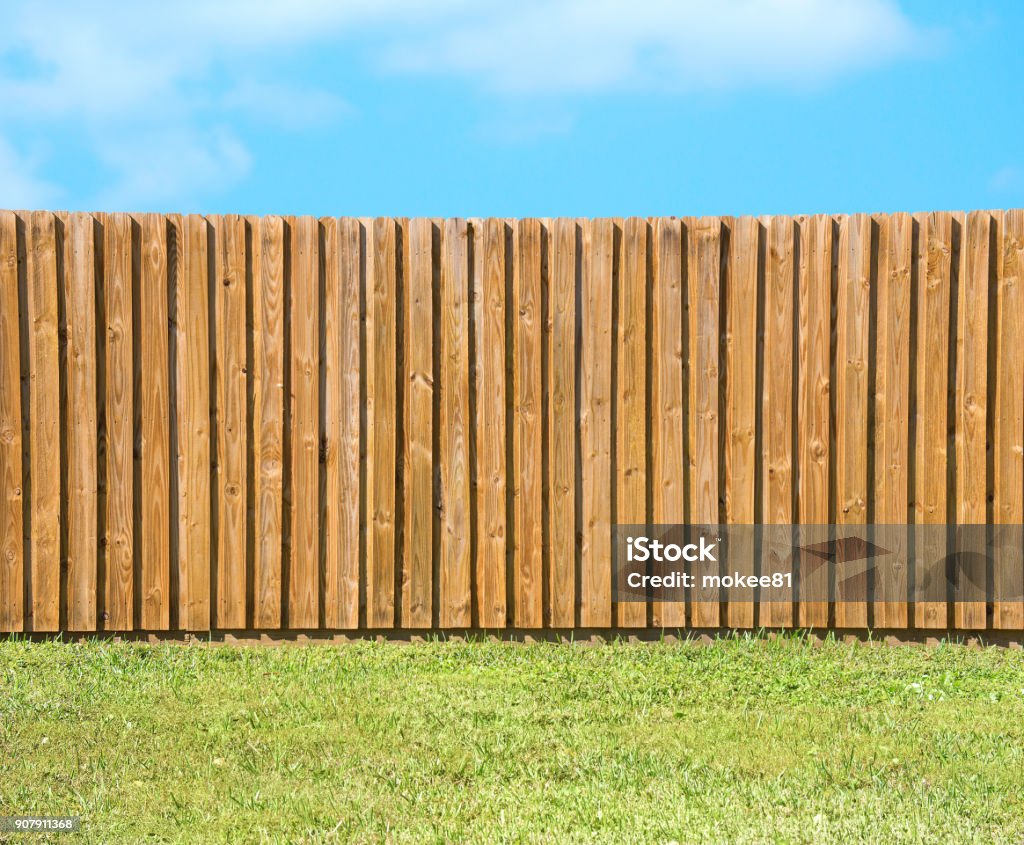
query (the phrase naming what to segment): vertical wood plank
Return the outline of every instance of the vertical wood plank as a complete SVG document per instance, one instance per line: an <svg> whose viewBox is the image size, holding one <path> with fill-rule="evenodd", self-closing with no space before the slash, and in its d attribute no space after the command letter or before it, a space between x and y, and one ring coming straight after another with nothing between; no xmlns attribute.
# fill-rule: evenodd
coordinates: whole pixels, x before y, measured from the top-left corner
<svg viewBox="0 0 1024 845"><path fill-rule="evenodd" d="M957 521L960 525L983 525L987 520L987 380L989 293L989 250L991 214L976 210L962 219L956 334L956 406L955 431L956 473L955 486ZM956 596L954 619L957 629L984 629L987 623L985 594L986 574L984 564L976 565L973 557L961 561L958 577L968 584L967 594Z"/></svg>
<svg viewBox="0 0 1024 845"><path fill-rule="evenodd" d="M766 250L763 370L763 483L763 523L770 525L788 525L793 523L793 347L794 224L791 218L777 216L765 220L767 232ZM768 626L789 626L793 624L793 606L784 589L772 587L768 599L761 602L761 624ZM772 551L768 557L768 574L790 571L791 562Z"/></svg>
<svg viewBox="0 0 1024 845"><path fill-rule="evenodd" d="M517 222L514 234L515 256L513 267L512 308L514 385L513 429L513 499L514 531L513 557L514 623L517 628L534 628L543 625L543 500L542 451L543 429L541 383L541 230L539 219L526 219Z"/></svg>
<svg viewBox="0 0 1024 845"><path fill-rule="evenodd" d="M618 524L643 524L647 523L646 502L646 480L647 412L646 402L647 284L647 221L633 216L623 223L619 256L616 336L617 356L614 435L616 439L614 522ZM645 602L618 602L615 607L615 623L618 627L637 628L646 627L647 609Z"/></svg>
<svg viewBox="0 0 1024 845"><path fill-rule="evenodd" d="M611 377L612 325L613 222L608 219L591 219L583 223L580 368L580 443L582 472L581 485L582 497L581 594L580 620L583 627L607 627L611 625L611 419L612 381Z"/></svg>
<svg viewBox="0 0 1024 845"><path fill-rule="evenodd" d="M221 628L243 628L246 624L246 576L245 557L247 545L246 507L247 497L246 451L247 447L246 394L246 275L245 220L235 214L211 218L216 244L215 316L216 346L215 366L217 451L216 466L217 488L217 532L218 538L216 591L217 601L215 626Z"/></svg>
<svg viewBox="0 0 1024 845"><path fill-rule="evenodd" d="M397 229L395 221L389 218L376 218L372 223L372 234L367 251L366 293L367 403L367 511L369 523L366 530L367 568L367 626L373 628L389 628L395 625L395 517L397 424L396 417L396 264Z"/></svg>
<svg viewBox="0 0 1024 845"><path fill-rule="evenodd" d="M472 624L470 534L469 397L469 233L467 221L455 218L444 221L441 241L442 253L440 282L441 334L441 362L439 455L441 484L440 597L439 619L441 627L468 627Z"/></svg>
<svg viewBox="0 0 1024 845"><path fill-rule="evenodd" d="M285 306L285 223L279 216L267 216L254 221L251 236L252 251L253 355L252 388L253 392L254 526L256 531L253 566L254 624L262 628L279 628L282 622L282 573L284 504Z"/></svg>
<svg viewBox="0 0 1024 845"><path fill-rule="evenodd" d="M106 577L104 630L132 630L135 624L133 596L135 547L134 514L134 423L136 416L134 392L134 344L133 305L136 287L133 281L136 266L133 243L133 221L127 214L117 213L107 215L104 227L105 389L106 451Z"/></svg>
<svg viewBox="0 0 1024 845"><path fill-rule="evenodd" d="M169 370L166 218L158 214L146 214L141 216L141 272L139 289L140 403L141 426L139 440L141 498L140 540L141 558L141 627L148 630L169 628L170 590L169 573Z"/></svg>
<svg viewBox="0 0 1024 845"><path fill-rule="evenodd" d="M186 630L202 631L210 628L211 528L210 457L210 392L208 240L208 224L202 216L188 215L182 220L183 260L176 293L177 343L178 494L179 530L179 625Z"/></svg>
<svg viewBox="0 0 1024 845"><path fill-rule="evenodd" d="M868 377L871 256L871 218L864 214L856 214L841 219L837 314L836 413L837 429L836 456L837 520L838 524L862 524L866 522L868 495ZM864 589L859 585L863 576L850 574L851 566L836 563L836 626L843 628L866 627L868 620Z"/></svg>
<svg viewBox="0 0 1024 845"><path fill-rule="evenodd" d="M21 354L19 334L19 316L17 216L11 211L0 211L0 632L15 632L24 630L24 555L22 429L21 384Z"/></svg>
<svg viewBox="0 0 1024 845"><path fill-rule="evenodd" d="M692 522L696 524L716 524L719 520L719 457L718 442L720 270L721 260L721 220L715 217L702 217L690 224L687 242L687 262L690 379L688 384L689 390L690 423L688 427L690 488L692 499ZM692 592L692 625L696 627L716 627L720 620L719 592L717 588L704 588L699 585Z"/></svg>
<svg viewBox="0 0 1024 845"><path fill-rule="evenodd" d="M799 522L808 525L829 524L830 375L831 313L832 220L828 215L800 218L798 223L800 246L798 318L798 468L797 511ZM820 628L828 626L829 570L825 565L814 568L801 568L801 598L798 623L803 627Z"/></svg>
<svg viewBox="0 0 1024 845"><path fill-rule="evenodd" d="M909 453L911 294L913 233L911 216L903 213L879 216L878 221L878 252L876 337L875 439L874 522L883 525L908 523L909 483ZM891 540L899 541L895 547L885 544L891 554L878 559L875 568L876 594L882 597L874 603L874 626L880 628L904 628L908 625L907 586L907 548L896 531Z"/></svg>
<svg viewBox="0 0 1024 845"><path fill-rule="evenodd" d="M482 628L498 628L506 625L506 495L506 343L505 321L506 285L505 223L498 218L489 218L482 223L481 237L475 245L483 254L482 272L476 280L478 287L476 302L477 406L476 432L478 476L477 514L477 599L479 623Z"/></svg>
<svg viewBox="0 0 1024 845"><path fill-rule="evenodd" d="M571 628L575 622L576 576L575 450L576 442L575 397L577 228L575 218L558 218L549 225L549 265L550 269L548 317L545 328L549 332L548 381L550 393L548 423L549 463L549 532L550 546L549 587L550 605L549 626L556 628Z"/></svg>
<svg viewBox="0 0 1024 845"><path fill-rule="evenodd" d="M404 460L404 525L402 587L402 627L430 628L432 620L433 580L432 562L433 502L433 289L436 266L433 244L434 221L428 218L414 218L407 221L408 259L404 300L405 310L405 369L402 380L405 387Z"/></svg>
<svg viewBox="0 0 1024 845"><path fill-rule="evenodd" d="M97 471L98 424L97 419L95 309L96 305L94 220L88 213L71 213L65 227L64 279L66 304L68 461L67 474L67 629L74 631L95 631L97 623L98 476Z"/></svg>
<svg viewBox="0 0 1024 845"><path fill-rule="evenodd" d="M1020 525L1024 520L1024 297L1021 292L1024 282L1024 209L996 213L998 255L997 259L996 348L993 358L996 370L993 402L993 519L998 524ZM1002 549L993 571L993 627L1005 630L1021 630L1024 626L1024 549Z"/></svg>
<svg viewBox="0 0 1024 845"><path fill-rule="evenodd" d="M684 396L682 225L677 217L655 219L653 232L651 333L652 429L652 509L651 520L653 524L680 524L686 521L686 485L684 479ZM685 601L667 602L654 601L652 605L652 621L657 628L680 628L685 626Z"/></svg>
<svg viewBox="0 0 1024 845"><path fill-rule="evenodd" d="M321 220L324 233L324 289L325 333L324 342L325 398L326 523L325 528L325 621L328 628L356 628L359 623L359 558L360 386L360 275L361 227L358 220L351 218Z"/></svg>
<svg viewBox="0 0 1024 845"><path fill-rule="evenodd" d="M30 513L31 599L31 631L54 631L59 628L60 562L59 534L60 498L59 402L58 293L55 217L47 212L31 212L26 219L26 268L27 284L29 381L29 470L31 482Z"/></svg>
<svg viewBox="0 0 1024 845"><path fill-rule="evenodd" d="M919 220L920 259L917 325L915 475L915 523L941 525L947 523L947 409L949 381L950 290L951 286L952 216L944 211L923 215ZM944 628L947 624L945 593L946 581L944 567L938 564L915 571L915 590L914 625L920 628ZM945 540L934 535L925 539L929 548L917 549L916 557L942 562L947 552Z"/></svg>
<svg viewBox="0 0 1024 845"><path fill-rule="evenodd" d="M290 379L291 465L290 516L291 536L287 625L292 628L316 628L319 624L319 460L320 442L319 419L319 271L319 223L314 217L302 216L291 222L291 278L290 297L291 339Z"/></svg>
<svg viewBox="0 0 1024 845"><path fill-rule="evenodd" d="M725 520L731 524L753 524L755 520L757 457L756 453L757 369L758 345L757 340L758 268L761 225L755 217L740 217L731 226L726 298L726 327L725 467ZM753 628L755 620L754 601L747 599L728 602L727 623L732 628ZM741 541L729 551L739 574L754 575L754 549L752 536L737 538Z"/></svg>

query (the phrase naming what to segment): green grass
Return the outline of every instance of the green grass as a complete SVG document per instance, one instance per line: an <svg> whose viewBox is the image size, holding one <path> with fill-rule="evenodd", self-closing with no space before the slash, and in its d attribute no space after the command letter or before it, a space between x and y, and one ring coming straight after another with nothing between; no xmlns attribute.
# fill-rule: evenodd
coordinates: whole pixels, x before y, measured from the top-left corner
<svg viewBox="0 0 1024 845"><path fill-rule="evenodd" d="M751 637L702 646L693 644L582 645L473 643L311 645L274 648L0 642L0 814L80 814L83 832L54 838L63 842L814 842L1021 842L1024 832L1024 653L1013 650L869 646ZM40 841L38 836L18 835L12 841Z"/></svg>

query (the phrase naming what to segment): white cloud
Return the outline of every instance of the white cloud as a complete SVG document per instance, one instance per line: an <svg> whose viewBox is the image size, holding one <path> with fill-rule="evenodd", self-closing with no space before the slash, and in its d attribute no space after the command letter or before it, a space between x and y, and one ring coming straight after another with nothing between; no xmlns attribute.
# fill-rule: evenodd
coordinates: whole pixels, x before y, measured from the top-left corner
<svg viewBox="0 0 1024 845"><path fill-rule="evenodd" d="M221 103L224 108L253 114L276 125L294 129L299 129L331 123L340 117L353 111L352 107L340 97L330 92L316 89L305 89L277 83L262 83L247 79L225 93Z"/></svg>
<svg viewBox="0 0 1024 845"><path fill-rule="evenodd" d="M698 90L769 84L806 85L918 50L929 42L930 35L917 29L893 0L561 0L522 0L513 4L499 4L413 38L402 38L385 53L386 66L399 71L443 72L459 75L492 90L516 93L602 92L609 89Z"/></svg>
<svg viewBox="0 0 1024 845"><path fill-rule="evenodd" d="M182 130L170 132L163 130L145 135L100 141L96 154L110 169L119 175L118 179L98 196L98 208L139 211L188 211L190 208L173 208L174 203L194 203L194 197L221 191L242 179L251 168L251 156L238 139L226 128L220 127L208 132Z"/></svg>
<svg viewBox="0 0 1024 845"><path fill-rule="evenodd" d="M22 155L4 138L0 135L0 208L15 209L40 209L49 207L60 195L58 188L40 176L39 172L43 158L40 154Z"/></svg>
<svg viewBox="0 0 1024 845"><path fill-rule="evenodd" d="M2 131L21 142L63 131L109 172L109 184L93 201L139 205L186 203L229 187L248 174L250 155L231 121L240 115L288 130L336 121L350 110L334 79L319 74L311 85L280 78L278 71L303 51L316 48L347 49L391 73L450 75L479 90L539 98L621 90L686 91L764 85L808 85L919 50L930 39L903 14L896 0L505 0L244 0L153 2L14 0L5 6L0 38L0 92ZM569 112L564 108L511 122L503 117L477 128L482 135L512 140L568 129ZM24 194L39 196L54 188L36 174L17 184ZM15 160L9 146L0 156Z"/></svg>

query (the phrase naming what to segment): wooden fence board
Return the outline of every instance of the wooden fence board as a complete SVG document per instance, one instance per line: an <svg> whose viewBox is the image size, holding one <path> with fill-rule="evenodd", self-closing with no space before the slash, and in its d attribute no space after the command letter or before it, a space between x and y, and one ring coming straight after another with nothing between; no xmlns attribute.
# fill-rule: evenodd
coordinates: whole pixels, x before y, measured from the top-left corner
<svg viewBox="0 0 1024 845"><path fill-rule="evenodd" d="M787 525L793 522L793 372L792 368L794 267L794 224L790 219L777 217L766 220L763 376L763 490L762 521L769 525ZM789 626L793 624L793 606L786 589L772 587L766 597L762 589L760 624L767 626ZM768 569L761 574L785 573L791 571L791 561L774 550L766 559Z"/></svg>
<svg viewBox="0 0 1024 845"><path fill-rule="evenodd" d="M356 628L359 622L360 390L360 337L361 225L357 219L323 219L324 243L324 349L322 366L325 372L324 427L326 485L324 617L326 626L333 628Z"/></svg>
<svg viewBox="0 0 1024 845"><path fill-rule="evenodd" d="M19 330L18 223L16 215L9 211L0 211L0 632L15 632L24 630L24 553L21 376L21 354Z"/></svg>
<svg viewBox="0 0 1024 845"><path fill-rule="evenodd" d="M697 219L689 228L687 262L689 337L689 465L692 506L690 521L696 524L715 524L719 522L719 327L722 222L716 216ZM692 593L691 623L695 627L716 627L720 621L719 592L717 588L704 588L698 585Z"/></svg>
<svg viewBox="0 0 1024 845"><path fill-rule="evenodd" d="M29 425L30 525L31 631L55 631L59 629L60 516L59 383L57 246L54 216L47 212L31 212L26 219L26 254L29 396L28 421Z"/></svg>
<svg viewBox="0 0 1024 845"><path fill-rule="evenodd" d="M657 218L653 223L652 246L651 379L652 524L679 524L685 522L687 482L684 471L684 333L683 236L681 220L673 218ZM685 626L685 602L653 601L652 620L655 627L678 628Z"/></svg>
<svg viewBox="0 0 1024 845"><path fill-rule="evenodd" d="M541 386L541 227L539 219L519 220L514 229L515 254L513 262L512 315L513 339L513 457L512 488L514 521L513 540L513 589L514 599L513 622L518 628L534 628L543 625L543 498L542 451L543 427Z"/></svg>
<svg viewBox="0 0 1024 845"><path fill-rule="evenodd" d="M842 218L840 224L836 330L836 410L837 432L836 477L837 524L864 524L867 518L868 496L868 373L871 271L871 218L864 213ZM859 572L861 560L836 564L836 625L841 628L864 627L868 622L866 592L859 582L867 576Z"/></svg>
<svg viewBox="0 0 1024 845"><path fill-rule="evenodd" d="M504 627L506 620L507 488L506 461L506 334L505 325L506 303L506 241L504 220L489 218L481 224L480 236L476 241L476 250L483 256L482 271L476 279L477 293L475 300L478 340L476 344L477 401L476 428L478 489L477 498L477 597L479 625L484 628Z"/></svg>
<svg viewBox="0 0 1024 845"><path fill-rule="evenodd" d="M319 333L320 293L319 224L315 218L304 216L291 220L290 289L289 313L291 333L290 383L291 464L290 523L291 532L286 625L293 628L313 628L319 625L319 519L319 460L320 450L319 409Z"/></svg>
<svg viewBox="0 0 1024 845"><path fill-rule="evenodd" d="M367 526L366 531L367 577L367 626L373 628L386 628L395 625L395 598L396 446L396 354L397 226L389 217L372 220L372 238L368 235L365 305L366 310L367 388L367 426L365 447L367 456Z"/></svg>
<svg viewBox="0 0 1024 845"><path fill-rule="evenodd" d="M72 213L68 218L65 228L64 281L67 382L68 465L67 470L67 628L76 631L96 630L97 619L98 483L97 445L98 439L95 315L96 305L96 262L94 220L90 214Z"/></svg>
<svg viewBox="0 0 1024 845"><path fill-rule="evenodd" d="M617 296L615 399L615 488L613 521L618 524L643 524L647 522L646 470L647 426L646 387L647 357L647 258L648 222L634 216L621 223L621 243L619 254ZM622 602L615 605L615 624L620 627L641 628L647 625L647 605L642 602Z"/></svg>
<svg viewBox="0 0 1024 845"><path fill-rule="evenodd" d="M254 517L253 603L254 625L263 628L279 628L282 622L282 576L284 505L285 327L285 222L280 216L268 216L253 222L251 232L253 363L251 378L253 398L253 489Z"/></svg>
<svg viewBox="0 0 1024 845"><path fill-rule="evenodd" d="M138 379L140 427L139 431L141 531L141 624L144 629L165 629L169 628L170 592L169 527L170 515L168 290L167 222L162 215L147 214L141 218L141 272L139 288L139 335L140 351ZM241 336L244 345L244 322Z"/></svg>
<svg viewBox="0 0 1024 845"><path fill-rule="evenodd" d="M246 580L245 551L247 547L246 505L247 501L246 340L246 255L245 220L235 215L212 217L215 249L215 369L217 450L215 463L217 480L217 547L215 628L243 628L246 624Z"/></svg>
<svg viewBox="0 0 1024 845"><path fill-rule="evenodd" d="M874 441L875 463L873 522L884 525L908 523L909 488L910 340L913 222L907 213L878 218L878 251L875 371L876 385L873 398L875 419ZM880 628L906 628L908 621L907 588L908 547L901 539L894 536L899 541L896 547L885 546L892 555L878 559L875 569L875 594L884 597L873 604L873 624Z"/></svg>
<svg viewBox="0 0 1024 845"><path fill-rule="evenodd" d="M210 474L211 456L210 420L210 345L209 304L210 282L207 220L197 215L187 215L182 222L182 265L176 292L178 467L179 561L179 625L192 631L208 629L211 623L210 603L211 549L212 536Z"/></svg>
<svg viewBox="0 0 1024 845"><path fill-rule="evenodd" d="M797 517L800 523L807 525L821 525L830 523L829 496L831 370L831 276L833 256L833 225L830 215L817 215L798 220L800 251L798 286L798 392ZM801 598L799 608L799 625L819 629L828 626L829 567L819 566L812 570L801 557Z"/></svg>
<svg viewBox="0 0 1024 845"><path fill-rule="evenodd" d="M570 218L559 218L551 222L548 232L549 274L547 318L544 323L548 336L548 382L550 394L548 409L548 437L549 447L548 510L550 551L549 576L549 626L557 628L571 628L575 623L576 575L575 571L576 555L576 418L575 397L577 250L577 222Z"/></svg>
<svg viewBox="0 0 1024 845"><path fill-rule="evenodd" d="M584 627L606 627L611 625L611 476L612 326L613 222L608 219L593 219L583 223L580 367L580 419L579 428L581 459L582 524L580 621Z"/></svg>
<svg viewBox="0 0 1024 845"><path fill-rule="evenodd" d="M452 219L444 222L441 241L442 251L440 285L441 399L440 410L439 457L441 482L440 627L465 628L472 624L471 586L471 545L469 425L469 228L466 220Z"/></svg>
<svg viewBox="0 0 1024 845"><path fill-rule="evenodd" d="M953 244L952 216L948 213L930 213L919 218L919 259L917 303L917 333L915 451L915 523L944 525L947 521L947 405L950 386L948 370L949 362L951 267ZM915 601L914 623L917 628L946 628L945 572L934 567L930 570L915 571L915 590L924 600ZM936 540L933 548L924 551L932 561L945 559L946 548L944 540Z"/></svg>
<svg viewBox="0 0 1024 845"><path fill-rule="evenodd" d="M1021 524L1024 520L1024 296L1021 292L1024 287L1024 210L1013 210L996 214L996 262L997 277L994 343L996 347L993 359L996 371L992 401L993 427L993 521L998 524ZM1024 551L1019 549L999 562L993 572L993 626L998 629L1019 630L1024 627Z"/></svg>
<svg viewBox="0 0 1024 845"><path fill-rule="evenodd" d="M404 476L404 519L402 581L402 627L427 629L431 626L433 606L433 482L434 320L433 307L434 281L439 275L438 258L434 250L435 220L417 217L404 226L407 237L404 306L404 435L403 454Z"/></svg>
<svg viewBox="0 0 1024 845"><path fill-rule="evenodd" d="M988 344L980 341L988 338L990 257L989 252L991 215L987 212L976 211L960 219L961 228L960 257L957 292L955 450L955 487L957 523L963 525L985 524L987 515L987 416ZM987 620L985 593L987 575L984 562L973 555L961 560L958 580L969 592L956 596L954 625L959 629L985 629Z"/></svg>
<svg viewBox="0 0 1024 845"><path fill-rule="evenodd" d="M756 476L758 460L756 453L758 328L759 264L761 225L756 218L742 217L733 222L730 233L730 255L725 289L726 305L726 341L725 352L726 384L724 433L725 443L725 519L727 523L754 524L756 512ZM727 624L734 628L752 628L755 622L754 601L745 599L729 602L727 609ZM746 538L729 551L737 572L744 575L754 575L754 549L752 541Z"/></svg>
<svg viewBox="0 0 1024 845"><path fill-rule="evenodd" d="M134 391L134 356L135 336L133 314L137 290L137 254L134 247L133 221L127 214L115 213L107 216L104 222L104 242L105 402L106 500L105 585L103 626L105 630L130 630L135 626L134 603L135 578L134 574L135 542L134 503L135 488L134 465L134 422L136 418Z"/></svg>

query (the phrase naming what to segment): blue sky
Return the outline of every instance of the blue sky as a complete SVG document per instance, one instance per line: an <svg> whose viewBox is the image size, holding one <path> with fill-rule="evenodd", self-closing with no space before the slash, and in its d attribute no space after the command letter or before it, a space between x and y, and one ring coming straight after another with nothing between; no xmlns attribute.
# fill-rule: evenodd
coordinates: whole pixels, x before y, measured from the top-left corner
<svg viewBox="0 0 1024 845"><path fill-rule="evenodd" d="M0 45L0 207L346 215L535 216L798 213L1014 207L1024 205L1024 4L1015 0L563 0L335 0L179 0L174 3L8 0Z"/></svg>

